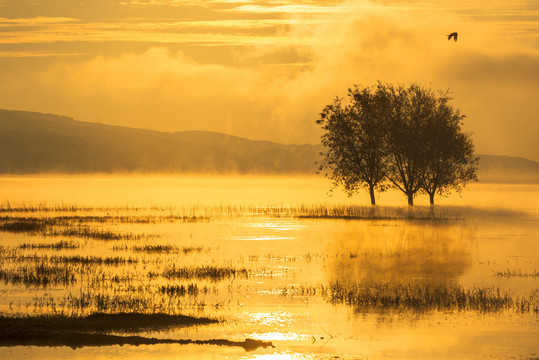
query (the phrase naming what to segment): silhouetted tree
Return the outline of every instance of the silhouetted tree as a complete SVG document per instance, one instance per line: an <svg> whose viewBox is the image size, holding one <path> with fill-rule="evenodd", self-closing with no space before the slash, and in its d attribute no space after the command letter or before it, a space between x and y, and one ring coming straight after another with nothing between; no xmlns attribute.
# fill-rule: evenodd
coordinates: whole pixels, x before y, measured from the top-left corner
<svg viewBox="0 0 539 360"><path fill-rule="evenodd" d="M382 191L386 188L384 181L386 168L386 159L385 134L383 122L390 103L386 96L375 88L365 88L361 89L357 87L348 90L348 102L345 106L340 98L335 99L333 104L326 106L317 122L325 132L322 137L322 143L325 148L324 157L320 164L320 170L330 170L326 174L333 182L335 186L341 185L350 196L362 188L366 188L369 192L372 205L375 205L375 190Z"/></svg>
<svg viewBox="0 0 539 360"><path fill-rule="evenodd" d="M342 100L337 98L332 105L326 106L317 122L325 132L322 137L322 143L326 149L320 170L327 169L335 186L342 185L349 196L361 188L367 188L371 197L371 204L375 204L375 190L383 191L390 185L400 190L406 195L409 205L413 205L414 196L421 190L429 194L432 205L435 194L445 194L452 190L460 191L468 181L476 179L477 159L473 154L473 143L469 134L462 133L461 126L463 116L449 104L448 93L437 95L431 90L414 83L408 87L379 83L374 87L349 89L347 105L343 105Z"/></svg>
<svg viewBox="0 0 539 360"><path fill-rule="evenodd" d="M427 171L427 166L430 159L429 148L427 143L429 126L433 122L436 106L436 99L431 90L425 89L416 84L406 87L379 83L379 89L388 95L391 100L391 109L385 118L386 140L388 155L386 177L394 187L400 190L406 195L409 205L413 205L414 196L422 188Z"/></svg>
<svg viewBox="0 0 539 360"><path fill-rule="evenodd" d="M437 99L436 111L427 133L427 140L429 144L429 159L426 173L422 188L429 195L430 204L434 204L434 194L444 195L454 190L460 193L468 181L477 180L476 174L478 159L474 154L474 146L470 134L462 133L461 124L465 116L460 114L459 110L452 107L449 103L450 99L447 93L440 95Z"/></svg>

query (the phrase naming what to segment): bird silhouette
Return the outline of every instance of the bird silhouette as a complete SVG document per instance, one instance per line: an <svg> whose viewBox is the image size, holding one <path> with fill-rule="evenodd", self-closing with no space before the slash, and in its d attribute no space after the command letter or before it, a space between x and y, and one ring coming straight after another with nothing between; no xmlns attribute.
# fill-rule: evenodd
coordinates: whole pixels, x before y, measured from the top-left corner
<svg viewBox="0 0 539 360"><path fill-rule="evenodd" d="M448 36L448 40L451 40L452 37L456 43L458 37L458 33L456 32L454 32L448 35L446 36Z"/></svg>

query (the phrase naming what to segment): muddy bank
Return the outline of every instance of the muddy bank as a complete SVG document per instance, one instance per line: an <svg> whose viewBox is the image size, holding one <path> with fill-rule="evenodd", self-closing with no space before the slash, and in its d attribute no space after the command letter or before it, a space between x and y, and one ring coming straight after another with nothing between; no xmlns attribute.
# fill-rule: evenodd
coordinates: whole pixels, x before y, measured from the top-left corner
<svg viewBox="0 0 539 360"><path fill-rule="evenodd" d="M194 340L161 339L138 336L111 335L110 332L130 333L148 330L161 330L173 327L202 325L217 322L213 319L192 317L180 315L153 314L121 313L119 314L95 314L83 317L47 316L21 317L10 317L0 316L0 347L21 346L67 346L75 349L86 346L135 345L173 344L186 345L190 344L201 345L212 345L241 347L248 351L254 350L261 347L272 347L273 343L250 339L243 341L232 341L224 339Z"/></svg>

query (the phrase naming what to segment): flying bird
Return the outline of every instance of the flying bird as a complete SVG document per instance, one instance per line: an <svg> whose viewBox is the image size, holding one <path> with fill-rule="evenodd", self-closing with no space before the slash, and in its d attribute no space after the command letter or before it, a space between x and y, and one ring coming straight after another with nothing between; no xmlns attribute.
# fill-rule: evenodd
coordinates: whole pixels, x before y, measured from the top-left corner
<svg viewBox="0 0 539 360"><path fill-rule="evenodd" d="M448 40L451 40L452 37L456 43L458 37L458 33L456 32L454 32L448 35L446 36L448 36Z"/></svg>

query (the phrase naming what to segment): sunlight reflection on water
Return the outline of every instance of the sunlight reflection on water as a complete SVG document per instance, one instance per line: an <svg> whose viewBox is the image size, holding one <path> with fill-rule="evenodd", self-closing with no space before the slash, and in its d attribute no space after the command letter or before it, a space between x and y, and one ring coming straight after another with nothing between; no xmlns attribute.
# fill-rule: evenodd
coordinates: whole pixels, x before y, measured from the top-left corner
<svg viewBox="0 0 539 360"><path fill-rule="evenodd" d="M247 324L256 325L261 325L270 327L274 327L278 326L280 327L293 325L292 324L295 318L294 314L290 312L284 311L274 311L268 312L261 309L257 312L246 313L244 317L243 316L241 320Z"/></svg>
<svg viewBox="0 0 539 360"><path fill-rule="evenodd" d="M131 358L324 359L333 357L382 359L405 358L483 358L488 357L531 358L539 333L536 314L516 315L504 311L492 314L447 310L423 313L406 310L329 304L320 293L309 292L336 280L376 285L387 283L461 285L467 288L495 286L519 296L537 288L537 277L496 276L507 269L528 273L537 269L539 248L538 214L539 186L513 186L475 185L463 193L463 198L451 197L439 201L452 207L436 206L435 210L452 216L439 220L304 218L256 216L247 212L241 217L242 207L260 204L364 204L362 197L326 200L327 184L319 179L278 179L250 178L234 179L189 177L182 179L0 179L6 201L28 204L44 201L54 204L67 204L111 206L142 205L144 210L107 209L90 215L108 216L125 214L143 218L140 223L123 223L117 218L91 224L92 228L125 234L142 234L140 239L113 241L78 239L81 248L60 250L22 249L19 244L51 244L65 238L34 234L0 233L2 246L15 249L23 255L72 256L79 255L133 258L136 263L111 266L95 265L88 274L105 274L94 286L116 275L132 275L130 282L110 285L115 291L144 299L164 296L165 304L182 304L181 311L193 315L218 317L226 321L215 325L171 330L166 336L193 339L224 338L239 340L250 337L274 342L279 347L246 354L243 350L201 346L98 348L74 352L36 348L0 349L0 358L9 358L9 352L14 351L14 358L39 358L43 351L45 358L69 358L73 355L82 359L101 357ZM245 271L227 277L162 279L163 269L173 266L203 266ZM8 312L19 305L24 312L26 303L43 289L2 284L0 288L1 310ZM160 285L187 286L197 284L197 292L167 297L157 291ZM205 210L208 218L168 221L166 216L183 210L190 216L201 210ZM169 246L176 250L162 252L134 251L134 246ZM397 201L390 200L392 195L387 193L380 196L381 203L401 205L404 200L399 196ZM44 293L55 295L66 291L52 287ZM164 218L153 219L145 223L144 217L156 213ZM42 212L30 216L54 217L54 212ZM413 212L408 208L400 213L388 206L390 214ZM288 182L290 190L280 194ZM427 213L430 208L415 208ZM68 211L67 216L82 214ZM149 282L146 274L154 272ZM82 288L74 287L74 295Z"/></svg>
<svg viewBox="0 0 539 360"><path fill-rule="evenodd" d="M294 240L294 238L293 237L273 236L259 235L261 236L234 236L230 237L230 240L247 241L261 241L280 240Z"/></svg>
<svg viewBox="0 0 539 360"><path fill-rule="evenodd" d="M293 332L272 332L258 333L254 332L249 334L248 337L250 338L267 341L306 341L310 340L310 336L304 334L300 334Z"/></svg>
<svg viewBox="0 0 539 360"><path fill-rule="evenodd" d="M257 228L270 229L274 230L283 231L299 230L307 228L309 226L306 224L299 224L296 222L283 221L279 221L272 219L273 220L268 220L264 222L257 222L249 223L245 224L246 227Z"/></svg>
<svg viewBox="0 0 539 360"><path fill-rule="evenodd" d="M272 354L264 354L250 355L242 357L242 359L263 360L278 360L282 359L287 360L294 360L313 359L313 357L309 355L305 354L302 354L285 352L284 353Z"/></svg>

